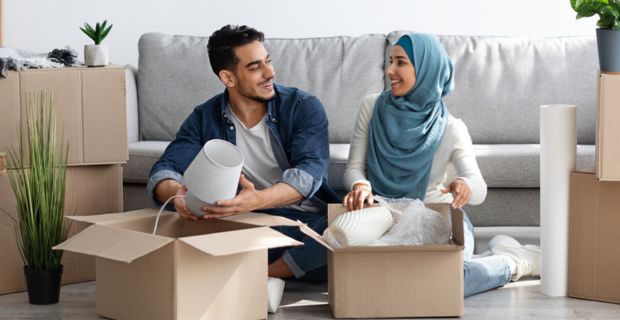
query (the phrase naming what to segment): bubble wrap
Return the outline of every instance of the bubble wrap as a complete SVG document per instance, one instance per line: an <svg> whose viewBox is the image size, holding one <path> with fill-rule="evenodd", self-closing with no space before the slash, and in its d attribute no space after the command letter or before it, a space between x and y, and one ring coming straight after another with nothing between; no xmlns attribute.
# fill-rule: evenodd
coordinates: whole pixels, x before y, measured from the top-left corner
<svg viewBox="0 0 620 320"><path fill-rule="evenodd" d="M374 199L379 201L382 206L388 207L393 216L395 223L391 229L380 238L368 245L375 246L418 245L427 244L448 244L451 234L451 223L450 216L425 207L424 203L420 200L403 198L397 199L392 199L375 196Z"/></svg>

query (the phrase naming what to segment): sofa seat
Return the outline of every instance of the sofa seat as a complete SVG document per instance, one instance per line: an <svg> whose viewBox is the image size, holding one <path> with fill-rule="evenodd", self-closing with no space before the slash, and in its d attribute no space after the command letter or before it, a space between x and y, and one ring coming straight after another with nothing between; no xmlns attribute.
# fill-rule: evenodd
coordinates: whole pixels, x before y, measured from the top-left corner
<svg viewBox="0 0 620 320"><path fill-rule="evenodd" d="M148 181L151 168L163 153L170 142L168 141L139 141L129 143L128 147L129 151L129 160L124 169L123 175L125 183L145 183Z"/></svg>
<svg viewBox="0 0 620 320"><path fill-rule="evenodd" d="M474 146L477 160L483 176L489 188L540 188L540 144L483 144ZM342 177L348 160L349 144L330 144L330 163L328 175L330 185L337 190L347 190L349 186L345 186ZM578 145L577 150L577 168L586 168L594 166L594 145ZM454 178L453 171L448 174Z"/></svg>
<svg viewBox="0 0 620 320"><path fill-rule="evenodd" d="M539 188L540 182L540 144L506 144L486 145L474 145L477 160L484 178L489 188ZM140 141L129 144L129 160L124 171L124 181L131 183L147 183L150 169L170 143L166 141ZM343 175L348 159L350 144L330 144L330 162L328 172L329 183L336 191L345 192L348 188L343 181ZM577 150L577 168L588 168L594 166L594 145L578 145ZM455 173L448 173L453 177Z"/></svg>

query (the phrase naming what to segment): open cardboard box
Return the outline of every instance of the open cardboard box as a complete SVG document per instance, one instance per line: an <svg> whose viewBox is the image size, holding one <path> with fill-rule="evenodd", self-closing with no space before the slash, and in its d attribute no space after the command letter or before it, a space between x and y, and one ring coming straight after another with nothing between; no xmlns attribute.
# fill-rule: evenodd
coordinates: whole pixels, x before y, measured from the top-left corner
<svg viewBox="0 0 620 320"><path fill-rule="evenodd" d="M102 316L115 319L259 319L267 318L267 249L303 244L268 227L278 225L300 226L300 223L280 217L263 214L251 213L236 216L229 219L205 220L190 222L182 220L176 213L164 212L160 217L156 235L152 234L157 212L153 209L145 209L124 213L69 217L74 220L92 223L93 225L54 248L96 256L96 312Z"/></svg>
<svg viewBox="0 0 620 320"><path fill-rule="evenodd" d="M328 249L328 271L329 303L332 314L335 318L372 318L462 316L464 307L463 288L463 212L459 209L454 209L450 212L449 204L427 204L427 206L443 214L451 214L452 230L452 238L449 244L442 245L394 246L367 246L340 248L333 248L317 234L306 226L302 226L302 231L316 240ZM347 212L347 208L341 204L330 204L328 208L328 225L340 214Z"/></svg>

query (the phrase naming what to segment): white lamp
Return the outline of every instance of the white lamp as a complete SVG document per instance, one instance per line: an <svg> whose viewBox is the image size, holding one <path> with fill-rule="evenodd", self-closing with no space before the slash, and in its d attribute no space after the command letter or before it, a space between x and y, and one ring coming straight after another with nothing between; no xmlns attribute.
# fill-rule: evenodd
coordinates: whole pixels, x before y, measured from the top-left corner
<svg viewBox="0 0 620 320"><path fill-rule="evenodd" d="M214 139L207 142L200 151L184 173L184 182L188 189L185 200L188 208L194 215L201 216L205 214L201 209L202 207L212 205L219 200L227 200L235 197L243 164L243 156L239 149L234 145L226 141L218 139Z"/></svg>

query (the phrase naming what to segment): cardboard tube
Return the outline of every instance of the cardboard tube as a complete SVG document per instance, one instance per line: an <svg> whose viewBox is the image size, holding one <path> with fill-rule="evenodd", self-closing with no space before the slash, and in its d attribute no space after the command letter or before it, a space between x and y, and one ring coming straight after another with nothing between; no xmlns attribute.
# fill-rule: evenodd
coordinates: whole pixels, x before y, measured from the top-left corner
<svg viewBox="0 0 620 320"><path fill-rule="evenodd" d="M577 141L576 136L576 105L541 105L540 111L540 211L541 265L541 293L549 296L558 297L567 295L568 257L568 225L570 177L570 172L575 170Z"/></svg>

